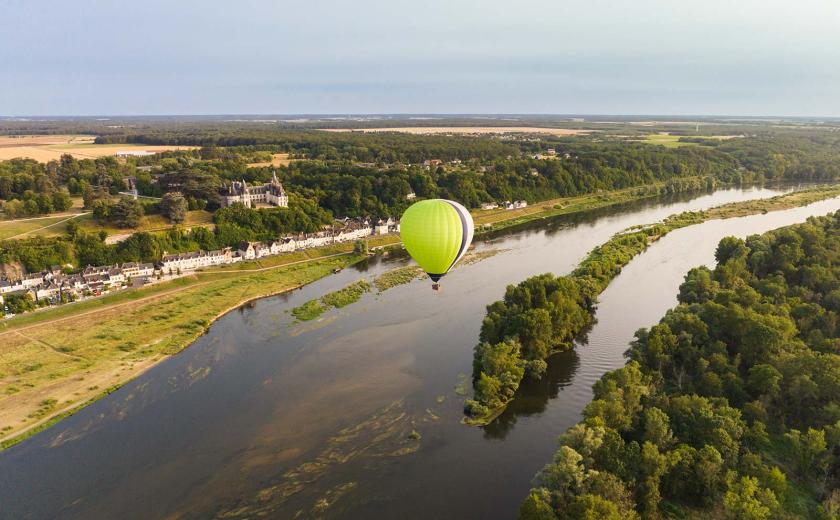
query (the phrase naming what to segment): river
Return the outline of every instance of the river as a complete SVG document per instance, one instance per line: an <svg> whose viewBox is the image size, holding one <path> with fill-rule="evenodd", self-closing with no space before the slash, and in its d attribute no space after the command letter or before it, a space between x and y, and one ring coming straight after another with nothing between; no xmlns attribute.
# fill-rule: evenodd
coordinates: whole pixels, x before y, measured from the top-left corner
<svg viewBox="0 0 840 520"><path fill-rule="evenodd" d="M778 189L751 188L723 190L700 196L645 201L569 217L536 222L477 245L476 251L496 251L495 255L457 269L444 279L442 292L432 292L426 279L368 295L353 305L326 313L319 322L295 323L289 314L290 308L363 277L368 278L408 262L402 255L374 259L290 293L260 300L222 317L189 348L71 417L0 454L0 518L314 518L513 518L535 472L552 457L558 435L578 420L596 379L624 362L622 355L637 328L654 324L676 301L676 291L687 269L701 264L712 265L715 245L723 236L759 233L840 209L840 198L805 207L724 221L712 221L672 232L630 263L601 296L594 327L575 350L552 356L546 378L523 384L509 408L485 429L461 425L463 390L469 388L472 354L486 305L502 297L505 286L541 272L568 273L590 249L631 225L654 222L673 213L775 195Z"/></svg>

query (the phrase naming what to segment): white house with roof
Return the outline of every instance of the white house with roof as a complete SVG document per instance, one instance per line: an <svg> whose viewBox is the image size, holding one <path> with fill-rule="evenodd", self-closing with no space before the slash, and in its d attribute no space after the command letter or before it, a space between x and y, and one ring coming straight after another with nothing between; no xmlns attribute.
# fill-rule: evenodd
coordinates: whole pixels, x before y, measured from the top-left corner
<svg viewBox="0 0 840 520"><path fill-rule="evenodd" d="M167 272L175 272L178 270L192 270L200 268L227 264L231 262L233 256L229 247L224 249L213 251L206 251L202 250L186 253L170 254L164 255L160 263L162 271Z"/></svg>

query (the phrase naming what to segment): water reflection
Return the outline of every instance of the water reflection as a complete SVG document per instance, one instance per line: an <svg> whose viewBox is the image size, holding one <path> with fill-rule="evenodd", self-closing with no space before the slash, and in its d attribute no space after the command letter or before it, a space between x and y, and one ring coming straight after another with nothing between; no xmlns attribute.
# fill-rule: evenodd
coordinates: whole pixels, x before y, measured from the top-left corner
<svg viewBox="0 0 840 520"><path fill-rule="evenodd" d="M563 388L571 384L572 380L580 365L580 358L576 350L569 350L552 355L549 359L546 373L539 381L527 377L522 383L517 391L514 399L501 415L484 428L485 439L504 439L516 424L519 417L528 417L544 413L550 400L557 398Z"/></svg>

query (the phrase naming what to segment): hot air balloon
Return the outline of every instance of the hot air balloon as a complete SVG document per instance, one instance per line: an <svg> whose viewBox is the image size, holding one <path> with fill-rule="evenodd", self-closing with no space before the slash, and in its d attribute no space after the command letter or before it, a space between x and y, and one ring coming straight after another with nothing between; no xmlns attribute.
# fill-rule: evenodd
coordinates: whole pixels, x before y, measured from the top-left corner
<svg viewBox="0 0 840 520"><path fill-rule="evenodd" d="M417 202L408 208L402 216L400 223L400 232L401 238L408 252L421 268L427 273L434 283L432 289L439 289L439 281L464 255L472 241L474 228L472 217L466 208L457 202L441 199L431 199Z"/></svg>

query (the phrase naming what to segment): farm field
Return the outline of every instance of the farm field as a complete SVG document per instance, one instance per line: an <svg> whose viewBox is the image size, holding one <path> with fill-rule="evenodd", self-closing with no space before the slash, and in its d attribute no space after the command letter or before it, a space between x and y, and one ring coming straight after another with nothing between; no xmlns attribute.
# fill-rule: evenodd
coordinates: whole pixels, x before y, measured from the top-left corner
<svg viewBox="0 0 840 520"><path fill-rule="evenodd" d="M78 159L95 158L114 155L121 151L141 151L156 152L191 149L196 147L184 146L157 146L130 144L116 144L100 145L94 144L94 136L86 135L29 135L25 136L0 136L0 160L6 160L16 158L29 158L42 162L59 159L62 154L69 154Z"/></svg>
<svg viewBox="0 0 840 520"><path fill-rule="evenodd" d="M648 135L644 138L643 142L650 144L662 145L668 148L674 148L686 146L700 146L700 143L686 142L680 142L680 138L684 137L691 138L697 138L723 140L739 137L734 135L706 136L687 136L675 135L664 133L660 133L658 134L652 134Z"/></svg>
<svg viewBox="0 0 840 520"><path fill-rule="evenodd" d="M250 163L247 165L249 168L264 167L271 167L287 166L293 161L290 158L290 154L284 153L277 153L272 155L272 161Z"/></svg>
<svg viewBox="0 0 840 520"><path fill-rule="evenodd" d="M353 129L346 128L342 129L322 129L323 131L334 132L362 132L366 133L385 132L397 132L421 135L428 134L495 134L518 133L537 133L561 136L574 135L590 133L590 130L563 129L559 128L527 127L512 127L399 127L377 128Z"/></svg>

